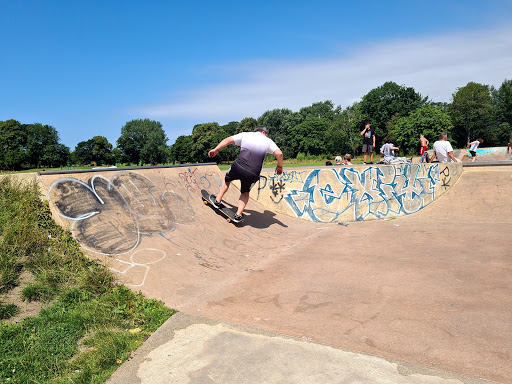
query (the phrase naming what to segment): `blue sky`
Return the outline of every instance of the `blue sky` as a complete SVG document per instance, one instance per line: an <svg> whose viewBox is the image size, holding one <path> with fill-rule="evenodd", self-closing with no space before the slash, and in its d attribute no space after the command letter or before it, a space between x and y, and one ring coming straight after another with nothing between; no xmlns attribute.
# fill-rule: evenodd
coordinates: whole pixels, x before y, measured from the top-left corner
<svg viewBox="0 0 512 384"><path fill-rule="evenodd" d="M105 136L115 146L123 125L132 119L149 118L161 122L171 145L179 135L190 135L195 124L215 121L223 124L249 117L257 118L268 109L287 108L296 111L315 102L329 100L344 108L357 101L369 91L389 80L408 86L435 101L450 101L452 93L470 81L498 86L506 79L512 79L512 2L508 0L416 1L256 1L252 2L232 1L33 1L0 0L0 120L15 119L23 123L39 123L51 125L59 132L62 143L73 149L77 143L98 135Z"/></svg>

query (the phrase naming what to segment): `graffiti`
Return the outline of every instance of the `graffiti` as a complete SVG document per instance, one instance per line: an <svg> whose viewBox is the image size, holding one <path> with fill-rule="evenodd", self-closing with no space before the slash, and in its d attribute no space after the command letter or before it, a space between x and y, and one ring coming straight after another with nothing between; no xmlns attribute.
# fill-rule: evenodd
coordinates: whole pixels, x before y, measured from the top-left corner
<svg viewBox="0 0 512 384"><path fill-rule="evenodd" d="M275 181L277 180L273 179L272 180L269 186L270 189L272 194L271 197L272 201L277 204L278 203L283 199L282 193L285 189L285 183L281 180ZM279 195L280 195L280 199L277 201L274 199Z"/></svg>
<svg viewBox="0 0 512 384"><path fill-rule="evenodd" d="M329 222L337 220L341 215L347 216L356 221L413 213L418 211L435 199L435 188L440 179L439 165L428 166L417 164L408 164L394 167L368 167L361 171L355 168L327 169L317 169L310 172L305 178L300 188L287 188L283 198L296 216L320 222Z"/></svg>
<svg viewBox="0 0 512 384"><path fill-rule="evenodd" d="M127 171L121 171L115 173L110 179L100 176L93 176L86 182L73 178L63 178L56 181L50 186L48 194L50 201L54 204L57 214L66 219L72 221L72 232L80 243L89 251L110 256L126 254L134 250L139 244L142 236L151 236L173 231L177 222L185 224L194 220L194 212L187 200L173 190L161 190L152 181L138 173Z"/></svg>
<svg viewBox="0 0 512 384"><path fill-rule="evenodd" d="M213 176L213 174L208 174L198 177L196 174L197 168L193 170L189 169L186 171L178 174L181 181L183 181L184 186L189 193L194 193L203 189L208 190L212 185L208 178ZM218 181L218 186L222 182L216 178L215 182Z"/></svg>
<svg viewBox="0 0 512 384"><path fill-rule="evenodd" d="M282 171L284 172L280 175L275 174L268 177L271 180L277 179L284 182L304 182L303 175L307 172L305 171Z"/></svg>
<svg viewBox="0 0 512 384"><path fill-rule="evenodd" d="M440 173L442 176L441 180L442 184L441 186L445 188L446 189L450 187L450 183L451 179L450 175L450 171L449 167L445 167Z"/></svg>

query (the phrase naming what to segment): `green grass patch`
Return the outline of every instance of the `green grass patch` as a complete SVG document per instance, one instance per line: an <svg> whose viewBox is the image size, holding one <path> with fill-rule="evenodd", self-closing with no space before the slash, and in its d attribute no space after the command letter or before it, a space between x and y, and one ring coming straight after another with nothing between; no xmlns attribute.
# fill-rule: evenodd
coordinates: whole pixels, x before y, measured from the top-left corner
<svg viewBox="0 0 512 384"><path fill-rule="evenodd" d="M147 299L123 286L115 283L114 277L106 267L85 257L70 232L57 225L52 219L48 203L41 200L36 184L20 183L6 177L0 180L0 321L0 383L103 383L115 370L153 332L175 312L156 300ZM19 323L9 323L4 320L18 314L20 310L16 304L5 301L5 293L20 284L20 276L26 270L34 280L22 287L20 300L45 302L45 306L36 317L24 317Z"/></svg>

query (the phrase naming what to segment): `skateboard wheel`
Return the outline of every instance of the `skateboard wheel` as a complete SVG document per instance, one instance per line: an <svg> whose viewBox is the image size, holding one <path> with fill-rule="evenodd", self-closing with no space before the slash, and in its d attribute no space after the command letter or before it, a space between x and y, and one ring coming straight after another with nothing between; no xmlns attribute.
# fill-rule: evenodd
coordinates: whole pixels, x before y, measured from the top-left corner
<svg viewBox="0 0 512 384"><path fill-rule="evenodd" d="M229 224L231 221L231 219L227 218L229 219L226 219Z"/></svg>
<svg viewBox="0 0 512 384"><path fill-rule="evenodd" d="M207 205L209 203L207 201L203 201L204 205Z"/></svg>

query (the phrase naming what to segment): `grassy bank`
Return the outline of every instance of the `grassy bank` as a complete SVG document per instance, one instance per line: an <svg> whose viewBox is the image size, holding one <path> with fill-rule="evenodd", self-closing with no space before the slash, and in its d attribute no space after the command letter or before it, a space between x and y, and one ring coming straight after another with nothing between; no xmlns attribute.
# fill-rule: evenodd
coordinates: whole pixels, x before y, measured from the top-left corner
<svg viewBox="0 0 512 384"><path fill-rule="evenodd" d="M39 190L35 184L21 184L8 177L0 178L0 383L103 383L115 370L143 341L175 312L155 300L147 299L115 282L114 277L107 268L85 257L70 232L55 224L51 216L48 204L40 199ZM23 316L24 307L29 303L41 303L42 308L36 316ZM18 290L20 294L12 295L13 290Z"/></svg>

